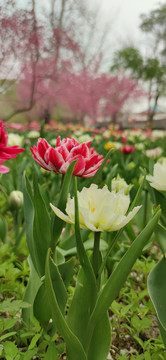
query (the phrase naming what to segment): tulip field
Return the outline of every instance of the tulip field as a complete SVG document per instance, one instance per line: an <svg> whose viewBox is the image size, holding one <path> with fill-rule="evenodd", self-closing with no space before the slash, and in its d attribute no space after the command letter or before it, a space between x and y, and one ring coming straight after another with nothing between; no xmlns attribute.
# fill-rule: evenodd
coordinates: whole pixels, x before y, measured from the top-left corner
<svg viewBox="0 0 166 360"><path fill-rule="evenodd" d="M121 130L110 125L106 128L87 128L69 124L65 126L52 121L46 125L35 122L27 124L4 123L0 121L0 296L0 359L7 360L129 360L166 360L166 257L166 131L133 129Z"/></svg>

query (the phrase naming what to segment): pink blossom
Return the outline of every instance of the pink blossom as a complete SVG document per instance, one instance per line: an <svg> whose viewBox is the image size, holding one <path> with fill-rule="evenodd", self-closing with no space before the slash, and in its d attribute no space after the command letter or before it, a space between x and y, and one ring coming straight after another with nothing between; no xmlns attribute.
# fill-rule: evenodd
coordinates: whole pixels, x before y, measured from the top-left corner
<svg viewBox="0 0 166 360"><path fill-rule="evenodd" d="M123 152L125 154L129 154L133 152L134 152L135 148L134 146L130 145L126 145L122 147L121 146L120 151Z"/></svg>
<svg viewBox="0 0 166 360"><path fill-rule="evenodd" d="M5 166L3 166L3 164L5 161L6 160L10 160L8 159L14 158L20 153L24 151L24 149L20 148L17 146L7 146L8 138L8 134L9 133L5 132L3 123L0 120L0 173L5 173L9 171L9 168Z"/></svg>
<svg viewBox="0 0 166 360"><path fill-rule="evenodd" d="M102 155L100 155L93 149L95 148L90 148L90 141L80 144L74 139L66 138L61 141L60 135L57 139L56 147L54 148L49 145L45 139L39 138L37 145L32 147L31 150L33 157L38 163L41 167L49 171L52 171L56 173L60 173L65 174L69 166L72 161L77 160L74 168L73 175L86 178L94 175L104 160Z"/></svg>

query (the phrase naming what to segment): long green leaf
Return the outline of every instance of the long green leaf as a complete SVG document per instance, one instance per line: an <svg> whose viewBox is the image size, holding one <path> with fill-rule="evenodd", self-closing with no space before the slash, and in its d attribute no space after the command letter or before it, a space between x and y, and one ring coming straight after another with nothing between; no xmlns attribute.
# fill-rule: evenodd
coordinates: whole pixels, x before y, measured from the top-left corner
<svg viewBox="0 0 166 360"><path fill-rule="evenodd" d="M93 334L88 353L88 360L106 360L106 359L108 355L111 343L111 337L110 320L108 314L109 313L105 313L102 318L97 324L94 330Z"/></svg>
<svg viewBox="0 0 166 360"><path fill-rule="evenodd" d="M33 233L33 237L35 245L35 250L38 258L38 262L41 276L45 275L45 262L48 249L50 247L51 237L51 230L50 232L51 223L49 215L44 201L42 197L38 186L37 179L38 178L34 177L34 216Z"/></svg>
<svg viewBox="0 0 166 360"><path fill-rule="evenodd" d="M50 245L51 238L50 225L50 220L48 212L44 201L42 197L37 183L37 179L34 177L34 194L32 193L32 189L28 179L24 176L23 182L24 204L25 221L26 233L27 242L32 261L40 277L44 276L45 266L45 262L47 251Z"/></svg>
<svg viewBox="0 0 166 360"><path fill-rule="evenodd" d="M166 260L165 255L158 264L153 268L148 277L148 290L152 301L156 311L159 321L164 329L166 330L166 281L165 277L166 271Z"/></svg>
<svg viewBox="0 0 166 360"><path fill-rule="evenodd" d="M91 304L95 302L96 298L96 289L94 289L94 286L91 286L91 282L87 277L84 272L82 268L81 268L77 277L77 282L75 290L69 309L67 317L67 322L70 328L84 346L86 339L87 334L85 330L87 328L90 316L92 309L91 310L92 305Z"/></svg>
<svg viewBox="0 0 166 360"><path fill-rule="evenodd" d="M165 350L166 348L166 331L163 327L159 320L158 319L158 323L160 331L160 332L164 346L165 346Z"/></svg>
<svg viewBox="0 0 166 360"><path fill-rule="evenodd" d="M87 357L83 348L77 337L72 332L67 324L65 319L61 311L56 297L54 291L51 278L49 263L50 251L48 251L46 265L46 286L48 297L49 302L52 312L52 317L55 324L59 332L64 339L66 343L68 359L71 360L87 360Z"/></svg>
<svg viewBox="0 0 166 360"><path fill-rule="evenodd" d="M33 306L35 298L40 287L42 283L35 268L31 259L29 255L29 257L28 260L30 268L30 275L28 285L25 292L23 300L31 304L31 307L26 309L23 309L22 312L23 321L29 326L30 324L30 320L34 314L33 310Z"/></svg>
<svg viewBox="0 0 166 360"><path fill-rule="evenodd" d="M87 332L88 336L87 341L87 349L88 347L95 327L104 314L108 309L114 299L118 296L119 292L127 278L128 275L137 258L141 255L142 250L148 241L159 219L161 211L157 210L151 220L143 230L134 241L117 266L107 281L97 300L96 305L90 319L88 328Z"/></svg>
<svg viewBox="0 0 166 360"><path fill-rule="evenodd" d="M163 253L163 255L166 251L166 228L161 225L162 224L157 224L156 228L155 229L155 234L161 250Z"/></svg>
<svg viewBox="0 0 166 360"><path fill-rule="evenodd" d="M26 229L26 236L28 248L30 253L33 264L37 271L39 272L38 261L38 257L36 251L35 245L33 237L33 231L34 215L33 196L31 186L24 172L23 180L23 184L24 204L25 223Z"/></svg>
<svg viewBox="0 0 166 360"><path fill-rule="evenodd" d="M48 346L47 351L45 355L44 360L56 360L58 359L57 355L58 357L57 353L56 344L53 342Z"/></svg>

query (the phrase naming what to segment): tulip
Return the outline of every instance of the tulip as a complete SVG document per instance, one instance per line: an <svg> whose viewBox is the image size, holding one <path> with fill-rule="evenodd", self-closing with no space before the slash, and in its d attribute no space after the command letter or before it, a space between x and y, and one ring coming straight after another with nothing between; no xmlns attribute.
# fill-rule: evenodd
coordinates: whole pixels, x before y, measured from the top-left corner
<svg viewBox="0 0 166 360"><path fill-rule="evenodd" d="M74 168L73 175L86 178L94 175L104 160L102 155L99 155L94 149L89 147L90 145L90 141L80 144L74 139L67 138L62 140L58 136L56 146L54 149L45 139L39 138L37 145L32 147L31 150L33 157L40 166L45 169L52 172L65 174L69 166L72 161L77 160Z"/></svg>
<svg viewBox="0 0 166 360"><path fill-rule="evenodd" d="M126 215L130 202L130 197L119 192L109 191L106 185L101 189L98 188L96 184L92 184L89 188L83 188L81 192L77 192L78 196L79 208L79 217L80 227L83 229L88 229L94 232L113 231L117 231L123 227L133 218L140 208L140 206L135 207L128 215ZM74 199L69 196L66 207L66 211L67 215L65 214L56 207L50 204L52 209L59 218L70 224L74 224L75 220L75 214Z"/></svg>
<svg viewBox="0 0 166 360"><path fill-rule="evenodd" d="M146 150L146 156L149 158L155 158L159 157L162 153L162 149L160 147L156 147L156 148Z"/></svg>
<svg viewBox="0 0 166 360"><path fill-rule="evenodd" d="M9 133L8 136L8 146L13 146L17 145L18 146L22 146L24 138L22 138L24 137L14 133Z"/></svg>
<svg viewBox="0 0 166 360"><path fill-rule="evenodd" d="M9 133L5 132L4 127L2 121L0 121L0 173L5 173L9 171L9 168L5 166L3 166L3 164L5 161L6 160L10 160L8 159L14 158L20 153L24 151L24 149L20 148L16 145L17 146L7 146L8 140L8 134Z"/></svg>
<svg viewBox="0 0 166 360"><path fill-rule="evenodd" d="M22 207L23 205L23 194L22 192L18 190L15 190L11 192L9 196L9 205L11 210L16 210Z"/></svg>
<svg viewBox="0 0 166 360"><path fill-rule="evenodd" d="M146 176L146 178L150 183L151 186L157 190L164 191L166 191L166 158L164 158L162 162L163 163L157 162L154 166L153 176L151 175Z"/></svg>
<svg viewBox="0 0 166 360"><path fill-rule="evenodd" d="M125 180L118 175L116 179L115 177L112 181L112 191L114 191L118 193L121 193L125 195L128 195L133 185L128 185Z"/></svg>
<svg viewBox="0 0 166 360"><path fill-rule="evenodd" d="M134 146L130 145L126 145L122 147L121 146L120 151L123 152L125 154L129 154L133 152L134 152L135 148Z"/></svg>

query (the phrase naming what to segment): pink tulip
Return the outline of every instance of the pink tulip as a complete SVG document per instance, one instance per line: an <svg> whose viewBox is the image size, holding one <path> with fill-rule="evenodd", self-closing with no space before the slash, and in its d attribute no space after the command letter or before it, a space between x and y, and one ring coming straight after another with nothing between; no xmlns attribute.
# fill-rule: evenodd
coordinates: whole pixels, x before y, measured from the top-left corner
<svg viewBox="0 0 166 360"><path fill-rule="evenodd" d="M134 146L130 145L126 145L122 147L121 146L120 151L123 152L125 154L129 154L133 152L134 152L135 148Z"/></svg>
<svg viewBox="0 0 166 360"><path fill-rule="evenodd" d="M94 175L104 160L102 155L100 155L93 149L95 148L90 148L90 141L80 144L74 139L66 138L61 141L60 136L57 139L56 147L54 148L49 145L45 139L39 138L37 145L32 147L31 150L33 157L38 163L41 167L49 171L52 171L56 173L60 173L65 174L70 164L73 160L77 160L74 168L73 175L86 178Z"/></svg>
<svg viewBox="0 0 166 360"><path fill-rule="evenodd" d="M15 158L17 155L18 154L24 151L24 149L20 148L17 146L13 146L9 147L7 146L8 136L7 132L5 132L3 123L0 120L0 173L5 173L9 171L9 168L5 166L3 166L3 162L4 164L5 160L8 160L12 158Z"/></svg>

